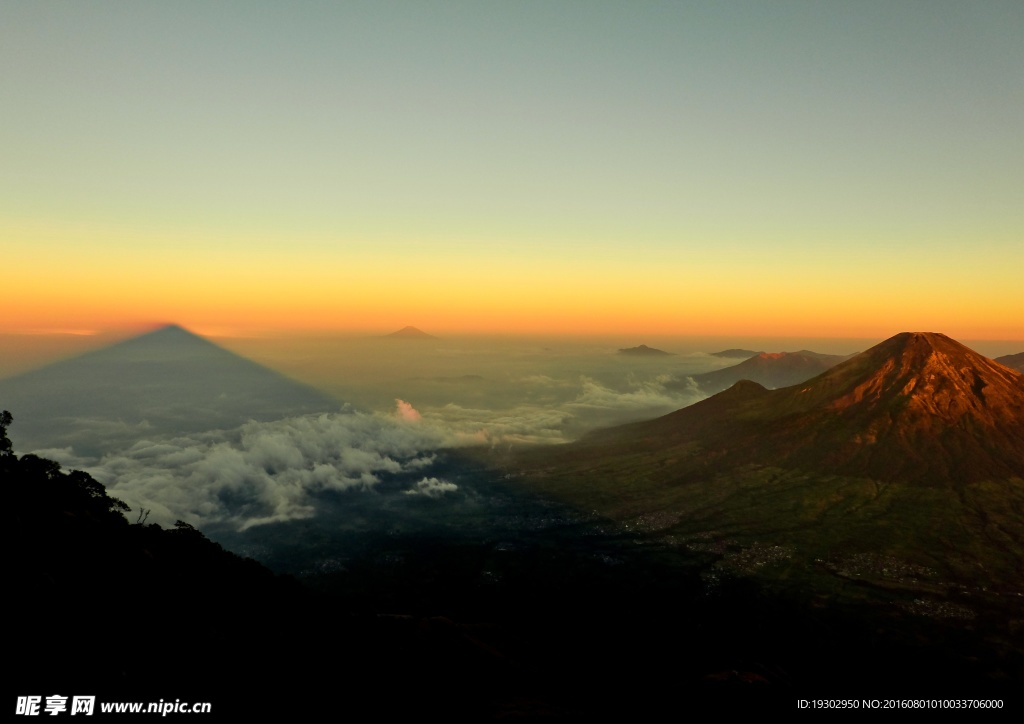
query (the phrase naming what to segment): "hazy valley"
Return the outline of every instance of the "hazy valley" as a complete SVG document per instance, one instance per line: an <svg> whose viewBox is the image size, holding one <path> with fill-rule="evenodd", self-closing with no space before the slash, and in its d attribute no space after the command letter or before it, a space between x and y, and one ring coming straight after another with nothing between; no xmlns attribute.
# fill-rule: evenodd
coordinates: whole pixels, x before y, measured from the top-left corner
<svg viewBox="0 0 1024 724"><path fill-rule="evenodd" d="M1024 675L1020 609L1024 553L1024 377L940 335L899 335L859 355L704 353L622 355L616 345L515 342L506 346L419 337L334 341L339 354L325 359L284 346L294 377L285 376L173 326L0 381L0 402L15 413L10 433L16 453L32 452L87 471L132 508L130 521L164 524L183 519L231 550L294 576L346 614L384 626L376 635L406 641L394 621L453 621L462 638L468 625L484 626L472 639L523 675L529 706L491 679L471 706L494 712L537 706L545 715L637 706L637 687L660 685L714 699L742 694L757 701L855 682L854 689L881 692L908 681L920 690L960 684L995 691ZM802 371L800 385L772 390L747 379L710 398L701 387L728 375L790 381ZM294 378L302 370L340 376L324 393ZM557 668L584 669L588 683L556 687ZM659 665L654 640L677 649L672 667ZM346 389L368 404L362 408L339 400ZM449 663L460 671L468 662L458 653ZM325 636L346 635L324 620ZM886 660L866 669L865 656ZM434 657L436 640L419 654ZM664 696L648 693L652 708Z"/></svg>

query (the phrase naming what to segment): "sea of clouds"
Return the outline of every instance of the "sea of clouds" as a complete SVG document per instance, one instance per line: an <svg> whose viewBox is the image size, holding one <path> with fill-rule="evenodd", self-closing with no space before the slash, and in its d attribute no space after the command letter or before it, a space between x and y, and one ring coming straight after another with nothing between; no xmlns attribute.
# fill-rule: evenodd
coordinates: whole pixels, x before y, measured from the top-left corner
<svg viewBox="0 0 1024 724"><path fill-rule="evenodd" d="M508 446L567 442L580 428L580 419L594 424L668 412L700 399L698 390L665 390L666 377L628 379L617 390L583 374L572 383L540 375L518 381L528 401L544 397L544 388L557 388L557 403L533 401L498 409L449 404L420 410L400 398L389 413L371 413L346 409L340 412L306 415L265 422L251 421L233 429L216 429L199 433L146 435L144 426L135 442L90 459L77 455L73 446L35 451L60 462L65 468L86 470L133 509L132 516L148 513L148 521L168 525L179 519L199 526L211 523L241 531L262 524L308 518L316 514L318 497L331 492L372 495L391 494L394 486L381 486L381 481L405 481L401 495L440 500L458 490L458 484L433 470L439 449L471 445Z"/></svg>

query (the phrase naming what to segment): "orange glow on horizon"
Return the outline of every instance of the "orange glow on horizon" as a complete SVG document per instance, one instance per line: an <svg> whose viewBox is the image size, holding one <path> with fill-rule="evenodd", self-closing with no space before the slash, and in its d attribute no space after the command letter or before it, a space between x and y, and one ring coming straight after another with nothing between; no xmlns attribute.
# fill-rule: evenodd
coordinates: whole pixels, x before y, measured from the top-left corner
<svg viewBox="0 0 1024 724"><path fill-rule="evenodd" d="M437 334L549 334L582 335L625 334L883 338L903 330L938 330L956 338L1024 340L1024 325L1012 283L998 281L1006 269L907 273L908 260L892 259L879 268L871 255L842 264L820 259L792 268L762 256L725 262L707 251L691 257L679 252L662 258L556 254L546 259L503 252L497 259L473 248L437 251L413 245L404 255L385 243L379 254L366 244L300 240L296 249L281 239L250 244L244 238L136 230L22 225L0 232L16 241L6 252L8 306L0 332L25 334L32 330L143 330L164 319L218 336L247 336L274 333L388 333L409 324ZM49 245L53 253L43 264L36 255Z"/></svg>

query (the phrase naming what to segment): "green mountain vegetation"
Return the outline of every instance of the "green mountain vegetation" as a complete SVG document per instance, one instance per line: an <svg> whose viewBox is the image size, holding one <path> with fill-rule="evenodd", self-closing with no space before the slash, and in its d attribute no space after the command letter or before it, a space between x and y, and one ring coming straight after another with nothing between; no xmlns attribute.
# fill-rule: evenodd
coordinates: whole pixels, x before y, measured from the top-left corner
<svg viewBox="0 0 1024 724"><path fill-rule="evenodd" d="M656 420L593 432L576 443L552 448L523 450L494 461L522 486L595 511L660 540L683 555L704 552L718 556L717 570L755 580L767 588L829 607L855 606L864 615L885 617L892 625L911 626L925 617L998 643L992 676L1021 676L1024 582L1024 378L939 334L900 334L800 385L771 391L746 380L713 397Z"/></svg>

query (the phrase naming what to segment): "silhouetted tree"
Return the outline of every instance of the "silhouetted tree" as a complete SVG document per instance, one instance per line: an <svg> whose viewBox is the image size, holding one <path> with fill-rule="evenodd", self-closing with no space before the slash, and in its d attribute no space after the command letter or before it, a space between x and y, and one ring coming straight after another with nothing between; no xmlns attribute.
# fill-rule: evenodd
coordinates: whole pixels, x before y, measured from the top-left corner
<svg viewBox="0 0 1024 724"><path fill-rule="evenodd" d="M26 520L35 520L37 526L46 516L71 514L84 516L119 524L128 523L123 514L131 509L122 500L107 495L105 487L86 472L76 470L64 474L58 462L33 454L15 455L7 432L14 418L6 409L0 415L0 474L5 487L19 504L19 514L24 515Z"/></svg>
<svg viewBox="0 0 1024 724"><path fill-rule="evenodd" d="M11 424L13 419L11 413L4 409L0 415L0 473L3 477L3 481L6 481L12 473L17 460L13 453L11 442L7 436L7 428Z"/></svg>
<svg viewBox="0 0 1024 724"><path fill-rule="evenodd" d="M42 480L53 480L57 479L62 475L61 471L61 467L58 462L31 454L22 455L19 461L20 470L23 475L31 479Z"/></svg>
<svg viewBox="0 0 1024 724"><path fill-rule="evenodd" d="M10 411L4 410L0 414L0 455L12 455L12 443L7 436L7 428L12 424L13 418Z"/></svg>

